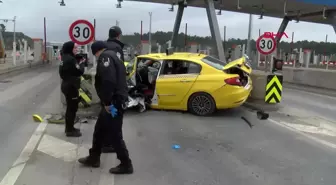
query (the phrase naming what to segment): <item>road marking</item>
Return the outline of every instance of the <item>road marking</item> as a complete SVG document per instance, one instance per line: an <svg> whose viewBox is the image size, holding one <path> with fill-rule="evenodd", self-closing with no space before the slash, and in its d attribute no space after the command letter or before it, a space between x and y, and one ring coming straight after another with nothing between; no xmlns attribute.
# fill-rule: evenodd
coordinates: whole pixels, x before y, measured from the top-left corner
<svg viewBox="0 0 336 185"><path fill-rule="evenodd" d="M336 149L336 144L334 144L330 142L314 137L298 130L290 126L283 124L280 123L272 119L267 119L271 122L274 123L279 126L286 128L292 131L302 135L310 139L314 140L314 141L329 147L331 148Z"/></svg>
<svg viewBox="0 0 336 185"><path fill-rule="evenodd" d="M334 100L336 100L336 97L328 95L315 93L316 92L310 92L303 89L298 89L294 87L295 88L286 87L285 85L285 88L289 89L289 90L302 92L308 94L315 96L318 96L324 98L328 98ZM286 93L286 89L284 92L284 96Z"/></svg>
<svg viewBox="0 0 336 185"><path fill-rule="evenodd" d="M41 141L37 149L39 151L51 156L55 158L64 160L66 162L72 162L76 160L81 157L85 157L88 153L88 149L82 146L65 141L52 136L45 134L41 140Z"/></svg>
<svg viewBox="0 0 336 185"><path fill-rule="evenodd" d="M47 123L42 122L38 126L19 156L5 176L0 183L0 185L14 185L24 168L31 155L36 147L46 128L47 124Z"/></svg>

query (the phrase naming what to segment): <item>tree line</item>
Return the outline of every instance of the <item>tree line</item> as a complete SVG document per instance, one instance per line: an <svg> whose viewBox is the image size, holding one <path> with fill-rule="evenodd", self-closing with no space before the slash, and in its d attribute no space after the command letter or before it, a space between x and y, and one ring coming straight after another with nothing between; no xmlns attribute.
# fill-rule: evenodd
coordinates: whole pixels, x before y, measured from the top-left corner
<svg viewBox="0 0 336 185"><path fill-rule="evenodd" d="M300 48L314 50L316 54L327 54L327 55L336 53L336 43L328 42L320 42L310 41L305 40L293 43L285 42L281 42L279 47L286 52L291 52L292 49L296 48ZM185 43L195 43L199 44L204 47L206 46L215 47L210 36L206 37L186 35L183 33L178 34L177 45L178 48L185 48ZM157 31L157 32L151 34L153 49L155 52L155 43L162 45L164 49L166 44L171 38L172 32ZM135 34L122 35L122 41L129 45L136 47L141 43L141 39L144 40L148 40L149 36L147 32L141 36L140 33L133 33ZM247 39L237 39L231 38L222 43L225 49L231 48L235 45L241 45L247 43ZM13 32L7 32L1 28L1 23L0 26L0 30L2 30L5 45L8 50L12 49L13 37ZM16 39L20 40L24 39L28 41L28 45L33 49L33 42L31 38L25 35L21 32L16 32ZM256 40L251 41L252 46L252 50L256 50Z"/></svg>

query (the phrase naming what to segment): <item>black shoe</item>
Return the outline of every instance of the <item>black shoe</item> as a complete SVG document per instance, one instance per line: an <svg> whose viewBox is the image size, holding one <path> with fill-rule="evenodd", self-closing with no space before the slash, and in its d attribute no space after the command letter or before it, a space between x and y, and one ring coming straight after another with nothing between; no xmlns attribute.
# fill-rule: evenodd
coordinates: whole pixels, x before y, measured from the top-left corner
<svg viewBox="0 0 336 185"><path fill-rule="evenodd" d="M81 137L82 135L82 133L81 132L77 130L72 130L74 131L65 132L67 137Z"/></svg>
<svg viewBox="0 0 336 185"><path fill-rule="evenodd" d="M112 174L132 174L134 171L132 163L124 164L120 163L122 164L119 164L119 165L115 167L110 169L109 172Z"/></svg>
<svg viewBox="0 0 336 185"><path fill-rule="evenodd" d="M115 151L114 147L110 146L106 146L102 148L102 153L115 153Z"/></svg>
<svg viewBox="0 0 336 185"><path fill-rule="evenodd" d="M99 168L100 166L100 159L95 159L92 157L88 156L83 158L78 159L78 162L84 165L85 166L96 168Z"/></svg>

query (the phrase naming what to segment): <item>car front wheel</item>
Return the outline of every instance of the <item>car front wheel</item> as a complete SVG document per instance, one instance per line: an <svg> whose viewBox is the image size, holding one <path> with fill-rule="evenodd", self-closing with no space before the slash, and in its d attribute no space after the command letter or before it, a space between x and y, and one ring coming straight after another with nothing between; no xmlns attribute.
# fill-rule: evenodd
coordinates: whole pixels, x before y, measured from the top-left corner
<svg viewBox="0 0 336 185"><path fill-rule="evenodd" d="M206 116L210 115L214 113L216 109L216 105L214 100L209 94L205 93L195 93L189 98L188 105L188 110L193 114L200 116Z"/></svg>

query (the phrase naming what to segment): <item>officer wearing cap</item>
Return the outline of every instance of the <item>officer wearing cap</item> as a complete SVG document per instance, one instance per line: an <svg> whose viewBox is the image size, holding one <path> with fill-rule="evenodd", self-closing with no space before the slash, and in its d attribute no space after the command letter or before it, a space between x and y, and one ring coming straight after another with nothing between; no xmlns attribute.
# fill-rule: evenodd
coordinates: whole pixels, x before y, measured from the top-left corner
<svg viewBox="0 0 336 185"><path fill-rule="evenodd" d="M107 49L106 42L100 41L95 41L91 47L92 52L97 58L97 66L95 80L95 87L99 98L100 98L102 105L94 130L92 147L89 152L89 156L78 160L82 164L91 167L100 167L100 157L102 152L102 148L105 141L105 136L109 135L111 143L114 146L117 157L121 163L116 167L110 169L110 173L115 174L129 174L133 173L133 167L126 145L124 141L122 132L123 116L126 102L128 97L128 88L126 82L126 68L117 56L116 52Z"/></svg>
<svg viewBox="0 0 336 185"><path fill-rule="evenodd" d="M114 51L119 59L123 62L122 63L124 62L124 53L123 51L124 45L125 44L120 41L120 38L122 34L121 28L117 26L114 26L109 29L109 37L107 41L106 40L107 49L110 50ZM106 135L104 141L104 147L103 145L102 152L105 153L114 153L115 151L114 146L113 148L112 143L110 135Z"/></svg>
<svg viewBox="0 0 336 185"><path fill-rule="evenodd" d="M106 40L107 48L108 50L112 50L112 51L116 52L116 54L121 61L124 62L124 54L123 49L125 44L120 41L121 35L122 35L122 31L120 27L116 26L114 26L109 29L109 37L107 41Z"/></svg>

